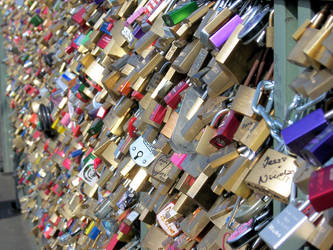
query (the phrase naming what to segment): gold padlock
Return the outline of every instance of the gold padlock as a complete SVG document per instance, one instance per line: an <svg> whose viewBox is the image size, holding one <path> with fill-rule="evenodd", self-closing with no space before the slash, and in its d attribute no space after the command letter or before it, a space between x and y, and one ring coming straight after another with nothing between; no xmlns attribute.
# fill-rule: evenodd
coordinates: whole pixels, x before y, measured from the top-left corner
<svg viewBox="0 0 333 250"><path fill-rule="evenodd" d="M269 23L266 29L266 47L269 48L273 48L274 46L274 24L273 26L274 18L274 10L272 10L269 17Z"/></svg>
<svg viewBox="0 0 333 250"><path fill-rule="evenodd" d="M256 91L256 89L244 85L240 85L236 95L232 103L232 105L231 109L239 113L245 115L243 116L253 117L254 113L251 107L252 106L252 102L254 98Z"/></svg>
<svg viewBox="0 0 333 250"><path fill-rule="evenodd" d="M247 177L245 181L251 188L255 190L268 195L284 203L288 203L288 199L291 191L291 186L294 174L295 174L297 167L294 162L294 158L287 155L281 153L272 149L268 149L254 167L250 173Z"/></svg>
<svg viewBox="0 0 333 250"><path fill-rule="evenodd" d="M203 44L199 41L201 40L195 40L190 43L186 45L186 46L172 64L173 67L179 72L184 74L188 72L190 69L197 55L200 51L203 46Z"/></svg>
<svg viewBox="0 0 333 250"><path fill-rule="evenodd" d="M226 72L227 76L231 78L233 82L237 83L241 83L245 78L248 74L248 73L256 58L255 54L256 54L258 50L258 46L253 42L249 44L244 45L238 37L238 35L245 25L241 24L236 27L236 28L225 43L219 52L216 56L216 60L220 65L222 70Z"/></svg>

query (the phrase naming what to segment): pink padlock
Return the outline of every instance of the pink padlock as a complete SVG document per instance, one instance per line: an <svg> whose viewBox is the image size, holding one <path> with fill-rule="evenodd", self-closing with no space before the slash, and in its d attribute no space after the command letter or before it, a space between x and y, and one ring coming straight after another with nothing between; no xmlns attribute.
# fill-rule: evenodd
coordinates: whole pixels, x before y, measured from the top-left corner
<svg viewBox="0 0 333 250"><path fill-rule="evenodd" d="M68 124L69 124L71 120L70 119L70 114L68 113L66 113L63 117L61 121L61 122L64 126L68 126Z"/></svg>
<svg viewBox="0 0 333 250"><path fill-rule="evenodd" d="M178 153L174 153L171 157L170 159L172 163L180 169L183 170L183 167L182 169L181 165L186 158L187 156L187 154Z"/></svg>
<svg viewBox="0 0 333 250"><path fill-rule="evenodd" d="M66 158L63 162L63 166L68 170L72 169L71 168L71 160L68 158Z"/></svg>

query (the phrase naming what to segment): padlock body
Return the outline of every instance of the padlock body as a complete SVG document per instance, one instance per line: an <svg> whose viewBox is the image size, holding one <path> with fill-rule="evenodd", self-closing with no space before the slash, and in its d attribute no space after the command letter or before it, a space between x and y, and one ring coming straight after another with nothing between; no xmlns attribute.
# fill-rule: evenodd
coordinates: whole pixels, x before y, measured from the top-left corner
<svg viewBox="0 0 333 250"><path fill-rule="evenodd" d="M285 143L291 150L293 152L300 155L304 147L318 134L327 127L327 122L324 116L324 113L322 109L319 109L306 116L302 119L294 123L290 126L282 130L281 133Z"/></svg>
<svg viewBox="0 0 333 250"><path fill-rule="evenodd" d="M333 201L332 197L333 193L333 165L330 165L330 166L323 168L318 171L314 171L311 175L309 183L309 198L312 205L316 211L322 211L330 208L333 207Z"/></svg>
<svg viewBox="0 0 333 250"><path fill-rule="evenodd" d="M232 18L215 33L209 38L210 42L217 48L220 48L225 42L236 28L243 21L239 15L236 15Z"/></svg>
<svg viewBox="0 0 333 250"><path fill-rule="evenodd" d="M290 204L271 222L259 233L259 237L272 249L283 249L287 250L294 249L299 249L306 241L315 228L313 224L309 222L308 217L298 210L297 208Z"/></svg>
<svg viewBox="0 0 333 250"><path fill-rule="evenodd" d="M233 141L233 137L239 126L241 122L241 120L235 111L230 111L223 119L220 125L217 129L216 135L210 140L211 144L218 148L222 148L228 145Z"/></svg>
<svg viewBox="0 0 333 250"><path fill-rule="evenodd" d="M306 146L303 153L303 157L309 162L313 165L316 166L324 165L324 163L328 161L332 156L333 152L333 128L332 126L328 126Z"/></svg>

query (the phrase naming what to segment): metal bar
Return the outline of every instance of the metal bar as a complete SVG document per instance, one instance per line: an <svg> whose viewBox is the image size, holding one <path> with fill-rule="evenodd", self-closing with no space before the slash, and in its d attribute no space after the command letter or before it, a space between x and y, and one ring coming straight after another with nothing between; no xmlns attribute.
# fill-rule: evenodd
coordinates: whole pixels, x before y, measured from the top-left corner
<svg viewBox="0 0 333 250"><path fill-rule="evenodd" d="M298 27L297 12L297 1L279 0L275 0L274 3L274 77L275 84L274 89L274 106L275 114L282 122L287 112L288 107L293 98L293 92L288 86L291 81L296 78L299 73L298 67L288 62L287 57L289 53L294 46L295 42L292 37L292 35ZM280 213L282 204L274 200L273 205L274 216ZM278 142L275 141L275 147Z"/></svg>

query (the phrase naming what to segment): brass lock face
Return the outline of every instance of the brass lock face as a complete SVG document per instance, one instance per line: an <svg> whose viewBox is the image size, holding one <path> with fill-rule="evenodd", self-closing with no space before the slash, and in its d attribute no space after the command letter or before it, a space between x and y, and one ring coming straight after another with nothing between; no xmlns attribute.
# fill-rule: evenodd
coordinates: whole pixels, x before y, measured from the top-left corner
<svg viewBox="0 0 333 250"><path fill-rule="evenodd" d="M246 133L254 128L254 126L256 126L258 122L252 118L245 116L242 120L242 121L235 134L234 135L233 140L240 142L241 139Z"/></svg>
<svg viewBox="0 0 333 250"><path fill-rule="evenodd" d="M193 62L203 46L203 44L199 41L201 40L194 40L194 41L186 45L186 46L172 64L172 65L177 71L178 72L185 74L189 71L191 67Z"/></svg>
<svg viewBox="0 0 333 250"><path fill-rule="evenodd" d="M245 45L242 43L238 37L238 35L243 28L243 24L239 24L234 31L225 43L219 52L216 56L216 60L221 66L222 70L226 71L227 75L231 78L233 82L237 83L241 83L245 78L247 76L250 69L256 57L255 55L258 50L257 44L253 42L249 44Z"/></svg>
<svg viewBox="0 0 333 250"><path fill-rule="evenodd" d="M256 152L265 141L269 135L270 134L270 130L263 118L260 122L259 122L248 131L239 141L253 151Z"/></svg>
<svg viewBox="0 0 333 250"><path fill-rule="evenodd" d="M256 90L257 89L252 88L242 85L240 85L236 95L233 101L231 109L237 112L246 116L251 117L255 114L254 113L252 109L252 102L254 98Z"/></svg>
<svg viewBox="0 0 333 250"><path fill-rule="evenodd" d="M214 63L211 69L204 75L202 79L205 84L207 84L208 90L208 96L212 98L219 96L221 94L236 84L236 81L230 77L228 73L221 68L217 63Z"/></svg>
<svg viewBox="0 0 333 250"><path fill-rule="evenodd" d="M272 149L268 149L254 167L248 176L245 181L251 188L274 198L281 201L281 202L288 203L288 199L291 191L291 186L293 179L294 174L296 173L297 167L295 163L295 159L287 155L281 153Z"/></svg>

